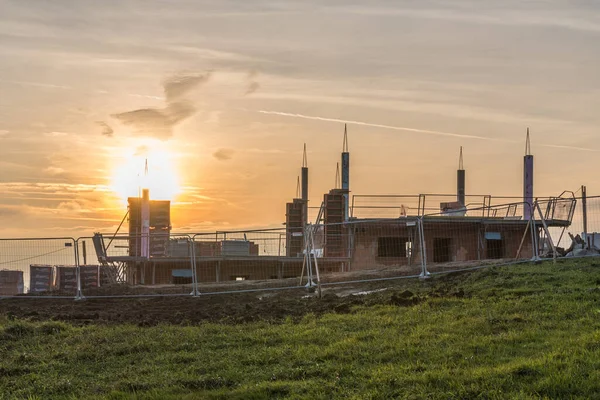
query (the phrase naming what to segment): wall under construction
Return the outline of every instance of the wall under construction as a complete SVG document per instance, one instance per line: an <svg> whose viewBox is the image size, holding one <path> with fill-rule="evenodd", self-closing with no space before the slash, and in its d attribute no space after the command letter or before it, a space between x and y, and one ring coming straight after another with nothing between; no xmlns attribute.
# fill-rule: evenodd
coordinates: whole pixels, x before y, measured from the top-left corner
<svg viewBox="0 0 600 400"><path fill-rule="evenodd" d="M304 251L304 228L306 216L305 200L295 198L292 202L286 204L286 255L289 257L296 257Z"/></svg>
<svg viewBox="0 0 600 400"><path fill-rule="evenodd" d="M424 221L425 250L428 263L442 263L515 258L521 245L521 255L533 254L531 231L527 230L527 223L503 223L490 221L476 222L451 218L447 221ZM415 221L400 222L392 221L356 224L352 232L354 245L351 269L354 270L382 268L405 265L417 265L421 259L421 251L418 241L418 231Z"/></svg>
<svg viewBox="0 0 600 400"><path fill-rule="evenodd" d="M251 280L266 280L299 278L302 272L303 258L277 257L256 257L223 259L218 259L210 257L198 257L196 264L198 282L205 283ZM134 267L135 275L132 284L149 284L153 285L170 284L192 284L190 260L161 260L156 262L151 261ZM321 273L341 272L343 267L340 260L319 260L319 266Z"/></svg>
<svg viewBox="0 0 600 400"><path fill-rule="evenodd" d="M345 257L348 252L348 241L347 228L344 224L346 218L345 214L347 197L348 191L341 189L332 189L329 193L324 195L324 216L324 250L323 252L325 257Z"/></svg>

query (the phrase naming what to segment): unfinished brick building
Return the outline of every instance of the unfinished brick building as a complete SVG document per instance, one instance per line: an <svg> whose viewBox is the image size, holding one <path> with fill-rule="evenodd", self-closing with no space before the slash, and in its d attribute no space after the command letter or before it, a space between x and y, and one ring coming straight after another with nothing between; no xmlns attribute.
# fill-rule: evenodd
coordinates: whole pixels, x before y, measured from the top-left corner
<svg viewBox="0 0 600 400"><path fill-rule="evenodd" d="M533 157L527 149L524 164L523 196L510 199L468 195L466 191L466 179L461 148L457 178L457 192L451 195L420 195L350 196L350 157L345 129L340 178L335 188L324 194L320 207L310 207L319 211L316 219L309 224L308 168L305 148L297 196L286 205L285 231L282 235L285 248L270 254L250 240L215 239L211 241L194 241L192 254L190 242L184 240L181 244L168 235L171 229L168 202L150 202L148 197L130 200L130 233L128 254L120 256L108 256L102 238L95 238L95 250L104 265L119 263L127 282L135 284L158 284L191 283L191 271L194 264L199 282L217 282L243 280L263 280L299 277L302 272L307 250L317 259L321 273L342 272L420 265L426 260L427 265L500 259L530 258L541 246L541 240L550 228L565 228L571 225L576 199L561 196L533 202ZM376 217L360 214L366 209L390 212ZM373 204L361 205L354 200L368 197L376 200ZM150 239L144 244L144 226ZM534 204L542 205L534 210Z"/></svg>

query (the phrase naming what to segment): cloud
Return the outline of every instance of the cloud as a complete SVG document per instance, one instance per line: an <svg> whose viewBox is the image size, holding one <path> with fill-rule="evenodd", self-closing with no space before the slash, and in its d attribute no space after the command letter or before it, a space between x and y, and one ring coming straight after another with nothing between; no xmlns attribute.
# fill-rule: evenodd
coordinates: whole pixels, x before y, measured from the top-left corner
<svg viewBox="0 0 600 400"><path fill-rule="evenodd" d="M161 109L149 108L141 109L112 115L123 124L136 128L134 135L154 137L158 139L165 140L171 137L173 128L179 123L195 114L196 109L190 102L184 101L180 101L169 104L166 108Z"/></svg>
<svg viewBox="0 0 600 400"><path fill-rule="evenodd" d="M165 98L160 96L146 95L142 94L138 94L130 93L129 96L133 97L150 99L155 100L165 100Z"/></svg>
<svg viewBox="0 0 600 400"><path fill-rule="evenodd" d="M113 137L114 131L108 124L102 121L97 121L96 124L99 125L102 129L101 133L103 136L112 137Z"/></svg>
<svg viewBox="0 0 600 400"><path fill-rule="evenodd" d="M63 168L51 166L44 169L44 172L49 175L56 176L62 175L66 172L65 171Z"/></svg>
<svg viewBox="0 0 600 400"><path fill-rule="evenodd" d="M24 207L9 205L0 204L0 217L4 218L7 217L21 216L25 214L25 209Z"/></svg>
<svg viewBox="0 0 600 400"><path fill-rule="evenodd" d="M58 206L56 207L60 210L75 211L81 211L82 207L80 203L76 201L67 201L63 202L60 202Z"/></svg>
<svg viewBox="0 0 600 400"><path fill-rule="evenodd" d="M32 86L44 88L59 89L72 89L72 87L60 85L51 84L38 82L20 81L2 80L1 80L0 81L0 82L4 83L17 85L24 86Z"/></svg>
<svg viewBox="0 0 600 400"><path fill-rule="evenodd" d="M457 7L451 1L443 6L441 1L441 6L428 9L388 7L354 6L328 7L322 11L332 12L336 14L346 13L367 16L406 17L411 18L456 21L488 25L492 24L514 26L553 27L593 33L600 31L600 25L596 19L590 16L594 13L567 13L559 8L553 7L550 1L542 8L535 6L528 6L526 2L520 2L524 7L514 7L504 8L495 6L487 7L486 6L468 9L456 2Z"/></svg>
<svg viewBox="0 0 600 400"><path fill-rule="evenodd" d="M66 153L53 153L48 155L48 160L49 160L51 164L71 163L75 160L74 159L70 153L64 154Z"/></svg>
<svg viewBox="0 0 600 400"><path fill-rule="evenodd" d="M65 132L55 131L51 131L53 132L48 132L44 133L45 136L50 137L64 137L68 135L69 134Z"/></svg>
<svg viewBox="0 0 600 400"><path fill-rule="evenodd" d="M143 146L138 146L135 151L134 156L147 156L149 150L148 146L142 145Z"/></svg>
<svg viewBox="0 0 600 400"><path fill-rule="evenodd" d="M167 101L179 98L197 86L208 81L210 78L212 73L210 71L204 74L199 74L179 76L168 78L164 83L164 90Z"/></svg>
<svg viewBox="0 0 600 400"><path fill-rule="evenodd" d="M219 110L212 110L214 111L210 111L207 115L207 117L204 122L206 124L219 124L221 117L221 116L223 112Z"/></svg>
<svg viewBox="0 0 600 400"><path fill-rule="evenodd" d="M166 107L162 108L144 108L126 112L111 115L124 124L133 127L135 130L134 134L140 136L148 136L163 140L170 138L173 133L173 129L176 125L195 114L197 110L191 102L181 98L187 93L194 88L210 79L211 73L209 72L205 74L185 75L173 77L166 80L163 84L165 95Z"/></svg>
<svg viewBox="0 0 600 400"><path fill-rule="evenodd" d="M249 82L249 83L245 92L244 95L249 95L255 92L260 88L260 84L256 79L259 73L255 70L251 70L248 74L247 78Z"/></svg>
<svg viewBox="0 0 600 400"><path fill-rule="evenodd" d="M219 148L211 155L216 159L220 161L226 161L230 160L237 154L252 154L269 155L274 154L278 155L280 154L284 154L285 152L279 149L248 148L241 148L237 149L229 148Z"/></svg>
<svg viewBox="0 0 600 400"><path fill-rule="evenodd" d="M249 95L255 92L260 88L260 84L257 82L251 82L248 86L246 90L245 95Z"/></svg>
<svg viewBox="0 0 600 400"><path fill-rule="evenodd" d="M213 153L213 157L220 161L226 161L232 159L233 156L235 152L233 149L223 148L219 149Z"/></svg>

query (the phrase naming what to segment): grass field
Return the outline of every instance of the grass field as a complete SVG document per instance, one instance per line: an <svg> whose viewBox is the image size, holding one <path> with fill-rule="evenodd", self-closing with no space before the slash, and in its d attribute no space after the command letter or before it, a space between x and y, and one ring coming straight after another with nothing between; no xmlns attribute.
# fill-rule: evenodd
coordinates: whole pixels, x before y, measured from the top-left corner
<svg viewBox="0 0 600 400"><path fill-rule="evenodd" d="M501 267L419 281L388 283L387 290L367 296L362 305L354 305L316 316L308 308L305 316L268 322L230 323L208 323L192 326L160 324L152 327L95 324L79 326L57 321L31 322L8 315L0 317L0 398L112 398L167 399L224 398L231 399L294 398L329 399L333 398L378 399L403 398L600 398L600 260L589 259L565 262Z"/></svg>

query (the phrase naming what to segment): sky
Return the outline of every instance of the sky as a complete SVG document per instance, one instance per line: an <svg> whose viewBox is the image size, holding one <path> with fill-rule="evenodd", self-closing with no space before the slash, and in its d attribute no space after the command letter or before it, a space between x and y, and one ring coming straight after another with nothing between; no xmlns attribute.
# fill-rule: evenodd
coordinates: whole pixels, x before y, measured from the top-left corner
<svg viewBox="0 0 600 400"><path fill-rule="evenodd" d="M140 185L150 186L153 198L172 198L173 231L203 231L280 226L285 219L285 203L295 196L305 142L310 170L310 201L314 207L335 184L335 171L342 147L344 122L348 123L352 194L455 193L459 148L463 145L467 178L467 194L521 195L526 128L530 128L535 165L535 195L550 196L587 185L589 195L600 195L597 161L600 151L600 46L600 5L593 1L507 1L475 0L364 1L118 0L87 1L0 0L0 237L41 236L88 236L97 231L112 232L126 214L126 195L137 195ZM148 160L148 176L144 176L144 160Z"/></svg>

